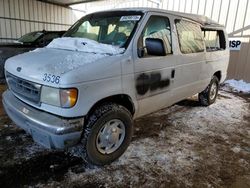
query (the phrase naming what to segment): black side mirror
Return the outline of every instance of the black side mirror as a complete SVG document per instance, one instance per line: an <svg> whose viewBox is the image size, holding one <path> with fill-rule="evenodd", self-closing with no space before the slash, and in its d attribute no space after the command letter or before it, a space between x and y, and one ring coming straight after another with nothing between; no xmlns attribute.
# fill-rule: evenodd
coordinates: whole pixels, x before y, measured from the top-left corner
<svg viewBox="0 0 250 188"><path fill-rule="evenodd" d="M161 56L165 56L166 54L166 53L164 45L163 40L156 38L146 38L145 42L146 46L147 52L148 55Z"/></svg>

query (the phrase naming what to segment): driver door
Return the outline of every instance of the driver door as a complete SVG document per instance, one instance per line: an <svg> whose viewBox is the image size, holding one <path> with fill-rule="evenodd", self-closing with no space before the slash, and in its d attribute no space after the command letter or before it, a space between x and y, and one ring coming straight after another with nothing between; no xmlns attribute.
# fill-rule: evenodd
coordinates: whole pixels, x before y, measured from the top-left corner
<svg viewBox="0 0 250 188"><path fill-rule="evenodd" d="M145 25L137 37L135 41L136 51L134 49L135 57L135 79L136 97L138 101L139 109L138 115L140 116L145 115L158 110L162 108L171 104L171 99L172 97L171 90L173 86L175 78L175 55L173 54L172 43L172 35L171 37L172 29L171 24L169 16L160 14L148 14L146 20L147 20ZM167 54L163 56L149 55L145 46L145 40L149 38L159 39L163 41L165 53Z"/></svg>

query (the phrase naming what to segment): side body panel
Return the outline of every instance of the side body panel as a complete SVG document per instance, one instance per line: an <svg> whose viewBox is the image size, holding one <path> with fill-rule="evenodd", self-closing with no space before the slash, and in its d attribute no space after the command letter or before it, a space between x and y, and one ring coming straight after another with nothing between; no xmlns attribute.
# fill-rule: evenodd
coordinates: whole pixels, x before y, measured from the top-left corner
<svg viewBox="0 0 250 188"><path fill-rule="evenodd" d="M202 80L208 84L214 74L215 73L219 71L221 72L221 76L220 83L221 83L226 79L228 66L229 62L229 44L227 34L225 30L224 30L226 46L226 49L224 50L220 50L216 51L206 52L206 63L202 64L202 69L200 77L201 81ZM221 30L221 28L218 29Z"/></svg>
<svg viewBox="0 0 250 188"><path fill-rule="evenodd" d="M178 34L176 25L174 22L174 29L173 34L176 44L176 55L177 53L176 60L176 72L178 73L176 76L175 86L173 90L173 101L177 102L195 94L202 91L207 85L204 81L200 79L200 77L202 66L205 62L206 53L204 49L204 52L192 53L185 54L181 52L180 47ZM182 19L182 17L180 17L176 16L175 19Z"/></svg>
<svg viewBox="0 0 250 188"><path fill-rule="evenodd" d="M135 77L136 97L138 101L139 110L137 114L138 117L143 115L148 114L173 104L179 101L195 94L203 90L207 85L207 83L200 79L201 69L202 64L205 63L206 52L193 53L189 54L182 54L179 47L178 35L176 30L175 23L175 19L182 19L176 16L165 14L161 14L154 12L148 14L144 21L144 25L150 16L150 15L154 15L165 16L169 18L171 26L172 36L172 49L173 53L166 56L157 56L145 58L138 58L137 51L137 42L140 35L143 29L143 25L140 29L134 39L133 44L133 53L135 64ZM152 74L160 74L160 78L164 79L169 79L169 84L165 87L158 87L155 91L151 91L150 88L147 91L144 84L144 91L140 93L138 90L137 84L145 82L138 82L142 77L151 78ZM174 71L174 76L172 79L172 71Z"/></svg>

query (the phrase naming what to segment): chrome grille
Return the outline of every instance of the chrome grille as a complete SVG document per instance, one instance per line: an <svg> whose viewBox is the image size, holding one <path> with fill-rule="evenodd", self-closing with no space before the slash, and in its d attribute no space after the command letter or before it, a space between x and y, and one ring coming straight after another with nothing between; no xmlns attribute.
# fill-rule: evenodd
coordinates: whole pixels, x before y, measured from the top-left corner
<svg viewBox="0 0 250 188"><path fill-rule="evenodd" d="M9 88L15 95L36 104L40 104L40 99L41 85L19 78L7 72L6 73L6 78Z"/></svg>

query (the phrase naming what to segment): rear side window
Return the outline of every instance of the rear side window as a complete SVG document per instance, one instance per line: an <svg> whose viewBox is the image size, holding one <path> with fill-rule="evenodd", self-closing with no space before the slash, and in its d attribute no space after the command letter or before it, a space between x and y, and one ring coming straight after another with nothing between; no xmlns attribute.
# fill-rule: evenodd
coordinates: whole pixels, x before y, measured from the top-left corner
<svg viewBox="0 0 250 188"><path fill-rule="evenodd" d="M203 30L204 38L207 52L212 51L224 50L226 47L225 36L223 31L221 30L209 30L205 29Z"/></svg>
<svg viewBox="0 0 250 188"><path fill-rule="evenodd" d="M176 27L178 35L180 48L181 52L185 54L192 53L203 52L204 50L204 42L200 25L188 21L182 20L175 20Z"/></svg>

